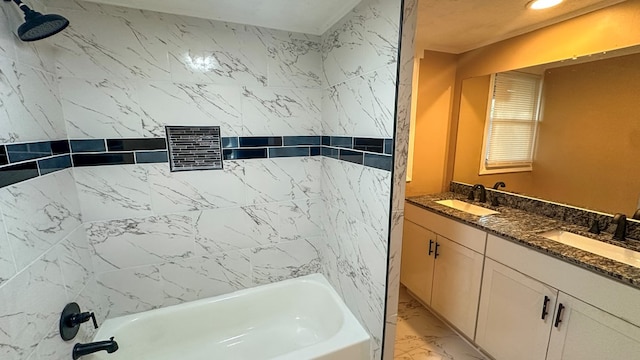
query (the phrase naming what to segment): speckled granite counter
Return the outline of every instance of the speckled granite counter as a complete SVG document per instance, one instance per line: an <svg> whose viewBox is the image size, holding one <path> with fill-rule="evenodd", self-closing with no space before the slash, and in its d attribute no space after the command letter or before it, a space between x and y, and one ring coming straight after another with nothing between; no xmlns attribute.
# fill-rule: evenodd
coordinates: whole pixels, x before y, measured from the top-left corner
<svg viewBox="0 0 640 360"><path fill-rule="evenodd" d="M640 251L640 241L627 239L624 243L612 240L611 234L605 233L598 235L588 233L587 228L561 221L504 206L494 207L487 203L483 204L476 202L474 204L495 210L501 213L481 218L471 214L438 204L434 201L446 199L456 199L469 202L464 195L449 192L438 194L419 196L407 198L407 202L442 215L483 230L495 235L521 244L530 248L603 275L640 289L640 269L544 238L538 234L551 230L559 229L575 233L609 243Z"/></svg>

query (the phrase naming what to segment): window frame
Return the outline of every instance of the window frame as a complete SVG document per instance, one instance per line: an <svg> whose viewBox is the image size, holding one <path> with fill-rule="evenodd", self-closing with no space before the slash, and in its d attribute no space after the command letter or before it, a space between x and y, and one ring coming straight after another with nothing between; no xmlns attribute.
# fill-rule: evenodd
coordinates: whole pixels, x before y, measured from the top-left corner
<svg viewBox="0 0 640 360"><path fill-rule="evenodd" d="M486 167L486 161L487 153L488 137L491 127L492 119L491 115L493 107L493 102L495 87L495 81L497 73L493 73L491 76L489 88L485 120L481 154L480 159L479 175L483 175L507 173L529 172L533 171L533 166L535 150L537 143L538 130L542 109L542 93L544 76L540 76L540 80L536 108L532 138L533 138L531 150L531 160L528 165L516 166ZM521 73L528 75L534 75L532 74Z"/></svg>

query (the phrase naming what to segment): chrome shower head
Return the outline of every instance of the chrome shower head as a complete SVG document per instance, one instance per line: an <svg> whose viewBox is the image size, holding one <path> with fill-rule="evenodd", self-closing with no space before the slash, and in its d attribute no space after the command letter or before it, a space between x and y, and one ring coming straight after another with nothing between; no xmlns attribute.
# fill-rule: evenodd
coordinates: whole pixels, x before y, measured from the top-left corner
<svg viewBox="0 0 640 360"><path fill-rule="evenodd" d="M40 40L56 34L64 29L69 25L69 21L62 16L55 14L42 14L29 8L27 5L18 0L13 0L19 7L23 11L25 22L18 27L17 33L18 37L23 41L27 42Z"/></svg>

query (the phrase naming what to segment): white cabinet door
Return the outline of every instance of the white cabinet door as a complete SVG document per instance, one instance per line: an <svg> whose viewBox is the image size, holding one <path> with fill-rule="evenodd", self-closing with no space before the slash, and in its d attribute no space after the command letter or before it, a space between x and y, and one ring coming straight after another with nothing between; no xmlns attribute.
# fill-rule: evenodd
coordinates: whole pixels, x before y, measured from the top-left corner
<svg viewBox="0 0 640 360"><path fill-rule="evenodd" d="M476 252L438 235L437 240L437 250L434 271L431 307L462 332L470 339L474 337L484 256Z"/></svg>
<svg viewBox="0 0 640 360"><path fill-rule="evenodd" d="M498 360L544 360L546 355L558 291L553 288L492 260L487 258L485 261L477 328L475 342L494 358Z"/></svg>
<svg viewBox="0 0 640 360"><path fill-rule="evenodd" d="M547 360L631 360L640 359L640 328L633 325L599 309L561 292L558 298L558 308L554 317L554 327L552 328ZM555 325L556 318L561 321Z"/></svg>
<svg viewBox="0 0 640 360"><path fill-rule="evenodd" d="M433 270L436 235L430 231L410 221L405 221L404 224L402 249L401 272L401 283L403 284L424 303L430 304L431 296ZM430 246L432 254L430 254Z"/></svg>

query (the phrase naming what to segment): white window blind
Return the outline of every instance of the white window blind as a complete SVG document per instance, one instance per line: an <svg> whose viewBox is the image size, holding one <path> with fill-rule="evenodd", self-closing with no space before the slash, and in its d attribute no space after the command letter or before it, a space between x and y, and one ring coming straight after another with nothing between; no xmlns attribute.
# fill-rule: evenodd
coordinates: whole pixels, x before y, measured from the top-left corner
<svg viewBox="0 0 640 360"><path fill-rule="evenodd" d="M488 170L510 168L530 168L532 164L539 109L541 81L541 77L537 75L514 72L494 74L493 85L493 93L487 128L485 134L485 144L484 168Z"/></svg>

